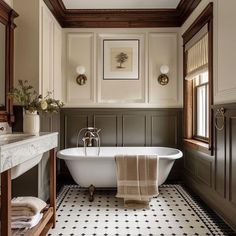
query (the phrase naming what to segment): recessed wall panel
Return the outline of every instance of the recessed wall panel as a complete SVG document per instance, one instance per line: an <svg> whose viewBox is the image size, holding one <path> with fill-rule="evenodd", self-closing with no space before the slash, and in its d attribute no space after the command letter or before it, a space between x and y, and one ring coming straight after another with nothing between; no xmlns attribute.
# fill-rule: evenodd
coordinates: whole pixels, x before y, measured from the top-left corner
<svg viewBox="0 0 236 236"><path fill-rule="evenodd" d="M145 34L128 34L98 34L98 73L97 77L98 85L98 102L101 103L112 103L110 104L119 103L125 104L132 103L145 103L145 78L146 80L145 71L146 56L145 53ZM124 78L118 78L104 79L104 67L108 66L104 60L104 40L111 40L115 41L120 40L124 42L123 45L125 44L125 39L128 43L133 40L138 41L138 51L137 55L131 52L131 56L138 57L138 79L134 79ZM108 70L114 70L114 68L108 68ZM124 51L126 47L130 49L128 46L124 46ZM135 57L133 60L137 60ZM131 67L130 69L135 69ZM130 60L132 61L132 57Z"/></svg>
<svg viewBox="0 0 236 236"><path fill-rule="evenodd" d="M159 116L152 116L151 121L151 145L154 146L169 146L173 147L177 146L177 117L172 115L167 116L165 115Z"/></svg>
<svg viewBox="0 0 236 236"><path fill-rule="evenodd" d="M118 126L117 121L117 116L115 115L95 115L94 118L94 124L96 128L101 129L100 133L101 145L102 146L116 146L117 144L117 130Z"/></svg>
<svg viewBox="0 0 236 236"><path fill-rule="evenodd" d="M65 118L65 137L61 137L65 139L65 147L67 148L72 147L76 147L77 143L78 133L82 128L88 127L88 121L89 117L86 115L66 115ZM81 146L82 148L83 144L82 139L83 133L81 133L81 135L79 138L79 146Z"/></svg>
<svg viewBox="0 0 236 236"><path fill-rule="evenodd" d="M213 41L216 46L214 53L216 56L214 59L214 63L216 63L215 70L214 83L215 87L214 100L216 104L219 104L229 102L236 102L235 92L236 94L236 81L235 77L236 71L235 63L236 59L235 43L236 39L236 29L234 24L236 20L235 10L236 6L236 1L232 0L228 0L226 5L224 1L216 1L215 6L216 11L215 15L217 18L217 26L213 28L216 33L217 40Z"/></svg>
<svg viewBox="0 0 236 236"><path fill-rule="evenodd" d="M236 143L236 117L232 117L230 120L230 141L230 178L230 190L229 188L230 195L230 199L235 206L236 206L236 187L235 189L236 183L236 145L232 145Z"/></svg>
<svg viewBox="0 0 236 236"><path fill-rule="evenodd" d="M71 104L82 104L86 103L87 104L94 102L94 50L93 40L94 36L93 33L83 33L79 34L69 33L67 36L67 58L66 73L67 97L67 102ZM76 79L78 75L76 71L76 66L84 66L86 71L85 74L87 78L86 84L81 86L77 84Z"/></svg>
<svg viewBox="0 0 236 236"><path fill-rule="evenodd" d="M144 115L140 115L136 114L137 115L124 115L123 118L123 146L146 146L146 118Z"/></svg>
<svg viewBox="0 0 236 236"><path fill-rule="evenodd" d="M225 134L224 129L220 131L217 131L215 128L216 135L216 139L215 146L216 144L215 150L216 148L215 161L215 188L217 192L220 196L225 197L226 191L226 185L225 187L226 181L226 153L226 149Z"/></svg>
<svg viewBox="0 0 236 236"><path fill-rule="evenodd" d="M212 183L212 162L199 158L194 159L196 160L197 169L196 170L196 175L200 180L201 181L205 184L211 187Z"/></svg>
<svg viewBox="0 0 236 236"><path fill-rule="evenodd" d="M178 100L178 79L177 72L178 74L177 67L177 33L150 33L149 36L149 103L159 104L163 106L167 106L171 104L177 104ZM160 74L160 67L163 65L169 65L169 71L168 75L169 79L169 83L164 86L158 83L157 79Z"/></svg>

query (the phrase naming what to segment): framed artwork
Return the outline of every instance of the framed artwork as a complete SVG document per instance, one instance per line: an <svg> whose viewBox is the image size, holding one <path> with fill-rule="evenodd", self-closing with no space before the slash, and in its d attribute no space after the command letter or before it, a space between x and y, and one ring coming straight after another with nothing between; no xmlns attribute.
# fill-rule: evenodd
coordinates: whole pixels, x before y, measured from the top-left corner
<svg viewBox="0 0 236 236"><path fill-rule="evenodd" d="M112 39L104 39L103 42L103 80L139 80L139 74L139 40L135 39L123 39L125 40L119 39L120 40Z"/></svg>

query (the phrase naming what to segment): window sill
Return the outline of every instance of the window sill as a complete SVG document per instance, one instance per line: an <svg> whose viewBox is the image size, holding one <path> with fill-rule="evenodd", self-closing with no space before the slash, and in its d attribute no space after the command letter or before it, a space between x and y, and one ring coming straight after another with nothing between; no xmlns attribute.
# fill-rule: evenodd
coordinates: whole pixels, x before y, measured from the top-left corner
<svg viewBox="0 0 236 236"><path fill-rule="evenodd" d="M191 148L198 151L205 153L209 155L212 155L212 153L210 149L209 148L209 144L196 140L192 139L184 139L184 145L189 148Z"/></svg>

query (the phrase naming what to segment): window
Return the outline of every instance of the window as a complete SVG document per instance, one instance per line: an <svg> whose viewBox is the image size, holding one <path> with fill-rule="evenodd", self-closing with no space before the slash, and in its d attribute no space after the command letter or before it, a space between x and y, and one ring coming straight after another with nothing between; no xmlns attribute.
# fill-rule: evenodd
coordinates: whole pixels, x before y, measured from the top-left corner
<svg viewBox="0 0 236 236"><path fill-rule="evenodd" d="M213 91L212 87L213 65L213 5L209 4L203 12L183 35L184 47L184 132L185 144L191 144L191 146L202 147L205 149L211 149L212 141L212 115L211 106L213 103L212 95Z"/></svg>
<svg viewBox="0 0 236 236"><path fill-rule="evenodd" d="M210 110L209 103L209 86L208 71L195 76L193 83L193 92L194 94L193 99L194 99L193 103L194 107L193 111L194 123L193 121L194 127L194 137L197 139L204 141L208 141L209 139L209 108Z"/></svg>

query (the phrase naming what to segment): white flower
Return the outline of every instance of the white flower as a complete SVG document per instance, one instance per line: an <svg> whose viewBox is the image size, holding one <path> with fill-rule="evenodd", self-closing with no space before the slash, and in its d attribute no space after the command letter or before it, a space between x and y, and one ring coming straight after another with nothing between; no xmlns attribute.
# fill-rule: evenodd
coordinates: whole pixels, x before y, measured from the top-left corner
<svg viewBox="0 0 236 236"><path fill-rule="evenodd" d="M42 110L46 110L48 106L47 102L45 102L47 101L42 99L40 102L41 108Z"/></svg>

